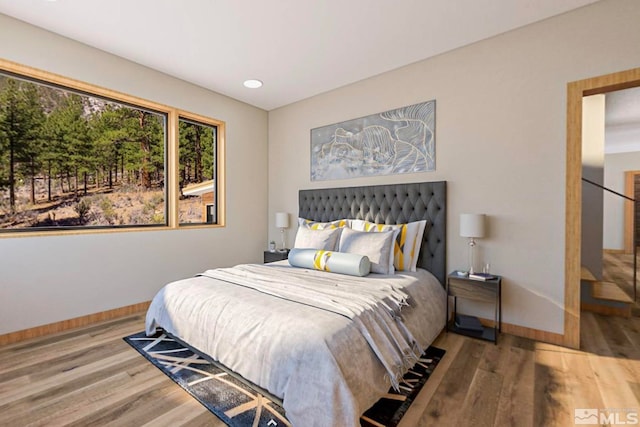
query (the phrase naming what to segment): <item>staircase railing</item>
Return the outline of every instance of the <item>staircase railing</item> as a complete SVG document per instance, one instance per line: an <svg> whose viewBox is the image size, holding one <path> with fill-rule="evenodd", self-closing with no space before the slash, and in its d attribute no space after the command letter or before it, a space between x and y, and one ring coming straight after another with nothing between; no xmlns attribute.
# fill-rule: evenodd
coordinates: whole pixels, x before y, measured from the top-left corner
<svg viewBox="0 0 640 427"><path fill-rule="evenodd" d="M633 232L633 280L634 302L637 302L637 236L636 228L635 224L636 214L636 200L632 198L620 193L606 187L583 177L582 181L599 188L610 193L623 198L629 201L633 202L633 225L634 223Z"/></svg>

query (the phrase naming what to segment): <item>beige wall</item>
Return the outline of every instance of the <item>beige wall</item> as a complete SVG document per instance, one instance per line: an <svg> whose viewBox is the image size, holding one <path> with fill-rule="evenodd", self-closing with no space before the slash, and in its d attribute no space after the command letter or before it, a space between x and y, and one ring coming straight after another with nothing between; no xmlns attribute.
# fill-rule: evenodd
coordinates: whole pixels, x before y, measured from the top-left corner
<svg viewBox="0 0 640 427"><path fill-rule="evenodd" d="M307 188L392 183L411 181L448 180L449 186L448 269L465 267L467 258L466 240L458 236L458 219L461 212L485 212L490 218L489 236L479 241L479 247L491 263L493 271L504 275L503 314L506 322L553 332L563 333L566 109L567 82L640 66L640 2L632 0L605 1L423 61L269 112L269 218L277 211L297 212L297 190ZM309 182L309 133L312 128L412 104L436 98L436 172L321 182ZM490 316L489 308L473 305L467 311ZM270 220L269 237L275 238L277 231ZM294 230L289 230L289 245L293 242Z"/></svg>
<svg viewBox="0 0 640 427"><path fill-rule="evenodd" d="M193 85L7 17L0 14L0 57L23 64L225 121L227 134L227 227L222 229L208 229L118 233L71 236L0 238L0 334L149 300L162 285L172 280L191 276L208 268L246 262L261 262L267 233L267 135L268 117L265 111Z"/></svg>

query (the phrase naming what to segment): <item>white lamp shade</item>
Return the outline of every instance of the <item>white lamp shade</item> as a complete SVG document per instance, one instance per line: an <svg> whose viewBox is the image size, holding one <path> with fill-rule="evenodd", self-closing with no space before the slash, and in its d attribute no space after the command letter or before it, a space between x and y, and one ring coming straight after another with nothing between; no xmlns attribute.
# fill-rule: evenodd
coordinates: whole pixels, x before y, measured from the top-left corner
<svg viewBox="0 0 640 427"><path fill-rule="evenodd" d="M287 213L279 212L275 214L275 224L277 228L289 228L289 214Z"/></svg>
<svg viewBox="0 0 640 427"><path fill-rule="evenodd" d="M460 236L464 237L475 238L480 238L484 237L485 231L485 214L460 214Z"/></svg>

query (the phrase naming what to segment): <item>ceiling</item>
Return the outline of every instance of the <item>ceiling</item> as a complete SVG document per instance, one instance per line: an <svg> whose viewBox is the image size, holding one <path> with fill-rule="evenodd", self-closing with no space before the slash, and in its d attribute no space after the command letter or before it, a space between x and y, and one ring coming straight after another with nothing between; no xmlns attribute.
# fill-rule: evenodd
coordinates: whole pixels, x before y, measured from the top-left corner
<svg viewBox="0 0 640 427"><path fill-rule="evenodd" d="M606 126L614 127L619 126L640 125L640 87L634 87L634 88L610 92L605 95L606 99L605 118Z"/></svg>
<svg viewBox="0 0 640 427"><path fill-rule="evenodd" d="M406 65L595 2L589 0L259 0L0 0L0 12L70 38L264 109L270 110ZM259 89L247 89L242 84L245 79L261 79L265 85Z"/></svg>
<svg viewBox="0 0 640 427"><path fill-rule="evenodd" d="M605 153L610 154L617 153L636 152L640 151L640 87L633 88L606 93L605 98Z"/></svg>

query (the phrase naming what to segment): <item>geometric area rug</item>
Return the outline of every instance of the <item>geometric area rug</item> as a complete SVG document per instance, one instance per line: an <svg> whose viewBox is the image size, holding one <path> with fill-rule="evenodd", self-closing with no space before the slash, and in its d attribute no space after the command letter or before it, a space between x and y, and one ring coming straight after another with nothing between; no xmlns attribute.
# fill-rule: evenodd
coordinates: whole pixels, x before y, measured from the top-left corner
<svg viewBox="0 0 640 427"><path fill-rule="evenodd" d="M130 345L209 410L228 425L234 427L250 427L255 426L274 427L291 426L278 399L244 379L238 376L222 365L163 331L159 331L154 335L149 337L143 332L122 338ZM399 393L392 389L361 416L361 426L396 427L444 354L444 350L429 346L416 365L404 376Z"/></svg>

